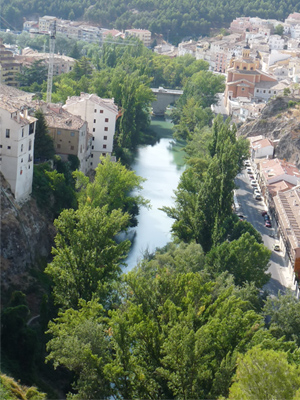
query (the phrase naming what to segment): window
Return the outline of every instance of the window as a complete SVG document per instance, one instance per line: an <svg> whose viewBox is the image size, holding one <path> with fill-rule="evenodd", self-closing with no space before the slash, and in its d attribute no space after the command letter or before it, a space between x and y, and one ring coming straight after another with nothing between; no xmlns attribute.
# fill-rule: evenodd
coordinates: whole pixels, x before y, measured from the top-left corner
<svg viewBox="0 0 300 400"><path fill-rule="evenodd" d="M21 158L21 163L23 163L23 158Z"/></svg>
<svg viewBox="0 0 300 400"><path fill-rule="evenodd" d="M244 67L242 68L245 70L248 68Z"/></svg>
<svg viewBox="0 0 300 400"><path fill-rule="evenodd" d="M244 91L246 89L243 88L240 90Z"/></svg>
<svg viewBox="0 0 300 400"><path fill-rule="evenodd" d="M93 158L93 154L91 154L91 158Z"/></svg>
<svg viewBox="0 0 300 400"><path fill-rule="evenodd" d="M71 146L71 150L74 150L74 146Z"/></svg>
<svg viewBox="0 0 300 400"><path fill-rule="evenodd" d="M103 113L103 110L100 110L100 113Z"/></svg>
<svg viewBox="0 0 300 400"><path fill-rule="evenodd" d="M20 171L20 175L22 175L22 168Z"/></svg>
<svg viewBox="0 0 300 400"><path fill-rule="evenodd" d="M105 118L105 122L109 122L109 119L107 118Z"/></svg>
<svg viewBox="0 0 300 400"><path fill-rule="evenodd" d="M94 123L96 123L96 119L94 119Z"/></svg>
<svg viewBox="0 0 300 400"><path fill-rule="evenodd" d="M93 137L92 139L94 142L95 138L95 137Z"/></svg>
<svg viewBox="0 0 300 400"><path fill-rule="evenodd" d="M271 92L271 90L269 90L269 95Z"/></svg>
<svg viewBox="0 0 300 400"><path fill-rule="evenodd" d="M104 131L108 131L108 127L106 127L105 126Z"/></svg>
<svg viewBox="0 0 300 400"><path fill-rule="evenodd" d="M251 67L250 70L253 70L253 67Z"/></svg>
<svg viewBox="0 0 300 400"><path fill-rule="evenodd" d="M95 132L95 128L93 128L93 132ZM94 141L94 138L93 139Z"/></svg>
<svg viewBox="0 0 300 400"><path fill-rule="evenodd" d="M61 147L61 145L59 144L57 144L57 149L60 149Z"/></svg>
<svg viewBox="0 0 300 400"><path fill-rule="evenodd" d="M94 146L92 146L92 149L94 149Z"/></svg>
<svg viewBox="0 0 300 400"><path fill-rule="evenodd" d="M94 110L95 114L97 111L95 108Z"/></svg>
<svg viewBox="0 0 300 400"><path fill-rule="evenodd" d="M34 132L34 123L31 123L29 126L29 135L33 134Z"/></svg>
<svg viewBox="0 0 300 400"><path fill-rule="evenodd" d="M266 93L266 90L263 90L263 93Z"/></svg>
<svg viewBox="0 0 300 400"><path fill-rule="evenodd" d="M10 138L10 129L6 129L6 138Z"/></svg>
<svg viewBox="0 0 300 400"><path fill-rule="evenodd" d="M31 162L32 161L32 157L31 154L28 154L28 162Z"/></svg>
<svg viewBox="0 0 300 400"><path fill-rule="evenodd" d="M276 94L276 91L274 89L274 94Z"/></svg>
<svg viewBox="0 0 300 400"><path fill-rule="evenodd" d="M57 131L57 135L61 135L61 131Z"/></svg>
<svg viewBox="0 0 300 400"><path fill-rule="evenodd" d="M21 146L21 152L23 152L23 143Z"/></svg>
<svg viewBox="0 0 300 400"><path fill-rule="evenodd" d="M7 149L11 149L11 146L7 146Z"/></svg>
<svg viewBox="0 0 300 400"><path fill-rule="evenodd" d="M92 166L92 162L90 162L91 167Z"/></svg>
<svg viewBox="0 0 300 400"><path fill-rule="evenodd" d="M107 136L105 136L104 135L103 140L107 140Z"/></svg>
<svg viewBox="0 0 300 400"><path fill-rule="evenodd" d="M74 137L75 135L75 133L73 132L71 132L71 137Z"/></svg>
<svg viewBox="0 0 300 400"><path fill-rule="evenodd" d="M259 90L259 89L257 89L256 91L258 94Z"/></svg>
<svg viewBox="0 0 300 400"><path fill-rule="evenodd" d="M0 148L2 148L2 145L0 145Z"/></svg>
<svg viewBox="0 0 300 400"><path fill-rule="evenodd" d="M103 148L106 149L107 145L105 144L104 143Z"/></svg>
<svg viewBox="0 0 300 400"><path fill-rule="evenodd" d="M102 156L106 157L106 153L102 153Z"/></svg>
<svg viewBox="0 0 300 400"><path fill-rule="evenodd" d="M32 147L32 140L29 141L29 146L28 150L30 151Z"/></svg>
<svg viewBox="0 0 300 400"><path fill-rule="evenodd" d="M24 137L24 128L22 128L22 137Z"/></svg>

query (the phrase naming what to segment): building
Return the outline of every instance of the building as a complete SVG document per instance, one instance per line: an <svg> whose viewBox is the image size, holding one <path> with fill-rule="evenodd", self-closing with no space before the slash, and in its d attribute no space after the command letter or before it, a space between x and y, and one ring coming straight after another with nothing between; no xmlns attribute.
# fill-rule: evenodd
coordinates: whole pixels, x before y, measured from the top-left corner
<svg viewBox="0 0 300 400"><path fill-rule="evenodd" d="M272 50L283 50L284 48L285 42L283 38L279 35L271 35L270 34L268 43L269 45L269 49Z"/></svg>
<svg viewBox="0 0 300 400"><path fill-rule="evenodd" d="M1 117L0 134L1 139L0 146L0 168L3 175L9 184L16 201L21 201L26 200L32 191L33 172L34 144L36 122L36 118L29 115L27 107L27 103L13 96L2 94L0 96L0 119Z"/></svg>
<svg viewBox="0 0 300 400"><path fill-rule="evenodd" d="M300 274L300 212L299 214L300 206L300 187L298 186L284 192L280 192L274 197L275 211L275 216L278 226L281 240L285 246L281 246L281 248L285 249L291 263L293 270L298 278Z"/></svg>
<svg viewBox="0 0 300 400"><path fill-rule="evenodd" d="M250 143L251 158L254 160L260 158L273 158L274 152L274 147L273 145L268 138L265 138L261 136L257 136L259 137L249 137Z"/></svg>
<svg viewBox="0 0 300 400"><path fill-rule="evenodd" d="M112 155L113 149L113 142L115 131L116 120L119 115L118 108L114 103L114 99L103 99L94 94L81 93L81 95L69 98L63 108L72 114L80 116L84 121L87 121L89 133L93 134L92 143L90 166L93 170L96 168L99 162L100 156Z"/></svg>
<svg viewBox="0 0 300 400"><path fill-rule="evenodd" d="M71 72L76 62L76 60L71 57L59 54L53 54L53 75L59 75L65 73ZM36 51L29 48L25 48L22 52L23 53L15 58L24 66L28 67L32 65L34 61L42 60L47 67L49 63L49 53L40 53Z"/></svg>
<svg viewBox="0 0 300 400"><path fill-rule="evenodd" d="M48 133L53 139L56 153L61 156L63 161L67 161L69 155L74 155L78 157L80 163L79 170L86 174L91 170L90 163L92 142L92 135L88 134L87 122L82 120L81 117L72 114L65 110L58 104L44 104L40 107L43 112L48 128Z"/></svg>
<svg viewBox="0 0 300 400"><path fill-rule="evenodd" d="M6 49L6 47L4 46L2 38L0 38L0 84L3 84L15 87L19 86L17 79L17 74L20 73L21 68L21 64L15 57L11 51Z"/></svg>
<svg viewBox="0 0 300 400"><path fill-rule="evenodd" d="M125 37L127 37L131 36L139 38L139 40L141 40L146 47L150 47L151 45L151 33L149 30L141 29L129 29L125 30Z"/></svg>
<svg viewBox="0 0 300 400"><path fill-rule="evenodd" d="M237 58L233 57L230 61L230 65L227 74L227 79L225 91L225 104L229 109L229 104L230 100L240 98L246 98L255 101L266 101L271 97L277 94L277 90L272 88L278 84L276 78L261 71L260 68L260 60L258 56L254 58L250 56L250 48L247 44L243 49L242 58Z"/></svg>
<svg viewBox="0 0 300 400"><path fill-rule="evenodd" d="M53 16L44 16L39 18L39 33L42 34L49 34L49 32L53 30L54 24L57 20L57 18Z"/></svg>

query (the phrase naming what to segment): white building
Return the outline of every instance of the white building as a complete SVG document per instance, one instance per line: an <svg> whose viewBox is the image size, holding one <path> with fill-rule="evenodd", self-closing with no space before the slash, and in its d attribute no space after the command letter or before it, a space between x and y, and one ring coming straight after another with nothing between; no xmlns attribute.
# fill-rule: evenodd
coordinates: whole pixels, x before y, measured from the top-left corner
<svg viewBox="0 0 300 400"><path fill-rule="evenodd" d="M274 152L274 147L273 145L268 138L265 138L260 135L261 136L253 137L249 137L250 142L251 156L254 161L254 159L263 158L273 158Z"/></svg>
<svg viewBox="0 0 300 400"><path fill-rule="evenodd" d="M3 175L10 185L11 190L16 200L21 201L26 200L32 191L34 147L35 129L37 119L29 115L26 107L26 103L8 96L2 95L0 98L0 136L1 140L0 145L0 168Z"/></svg>
<svg viewBox="0 0 300 400"><path fill-rule="evenodd" d="M87 121L89 131L93 136L93 140L91 153L90 166L94 170L99 163L100 156L112 155L113 147L113 142L115 131L116 120L118 116L118 108L114 103L114 99L103 99L94 94L81 93L81 95L72 97L68 99L63 107L65 109L72 114L80 116L85 121Z"/></svg>
<svg viewBox="0 0 300 400"><path fill-rule="evenodd" d="M271 35L269 38L269 42L268 40L270 50L283 50L284 48L285 41L284 40L280 35Z"/></svg>
<svg viewBox="0 0 300 400"><path fill-rule="evenodd" d="M139 38L147 48L151 46L151 33L149 30L141 29L129 29L125 30L125 37L133 36Z"/></svg>

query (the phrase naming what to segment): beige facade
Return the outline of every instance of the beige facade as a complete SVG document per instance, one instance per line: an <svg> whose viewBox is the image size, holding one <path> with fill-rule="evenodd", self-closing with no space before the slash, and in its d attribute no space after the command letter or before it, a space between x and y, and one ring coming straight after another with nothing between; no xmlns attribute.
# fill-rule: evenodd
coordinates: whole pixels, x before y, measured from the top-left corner
<svg viewBox="0 0 300 400"><path fill-rule="evenodd" d="M125 30L125 37L132 36L139 38L147 48L151 46L151 33L149 30L139 29L127 29L129 30Z"/></svg>
<svg viewBox="0 0 300 400"><path fill-rule="evenodd" d="M39 18L39 33L42 33L49 34L52 28L54 23L57 19L56 17L52 16L44 16Z"/></svg>
<svg viewBox="0 0 300 400"><path fill-rule="evenodd" d="M44 104L41 108L44 114L46 122L48 126L48 133L53 139L56 153L60 155L65 162L70 154L78 157L80 164L79 170L86 174L90 169L90 164L92 136L88 135L87 122L82 120L79 116L72 115L61 107L60 105L54 104Z"/></svg>

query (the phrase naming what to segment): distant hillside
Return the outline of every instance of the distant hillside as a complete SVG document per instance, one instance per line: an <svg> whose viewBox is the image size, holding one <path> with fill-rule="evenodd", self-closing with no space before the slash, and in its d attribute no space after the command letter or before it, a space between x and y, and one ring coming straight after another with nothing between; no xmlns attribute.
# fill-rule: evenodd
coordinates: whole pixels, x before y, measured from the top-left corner
<svg viewBox="0 0 300 400"><path fill-rule="evenodd" d="M276 141L279 140L276 145L275 153L277 157L295 163L299 169L300 167L300 97L278 97L267 104L259 118L243 124L238 133L243 136L249 137L253 136L262 135Z"/></svg>
<svg viewBox="0 0 300 400"><path fill-rule="evenodd" d="M114 27L118 29L135 28L147 28L153 33L160 33L176 42L182 38L191 36L208 35L210 28L226 26L235 18L239 16L248 16L284 20L290 13L300 11L300 4L298 0L274 0L250 2L246 0L214 0L210 1L204 0L134 0L84 0L80 1L60 0L47 1L43 0L28 0L24 2L20 0L2 0L2 6L1 15L11 24L18 29L22 29L23 17L30 19L45 15L51 15L65 19L90 21L103 27ZM1 28L10 28L2 23Z"/></svg>

